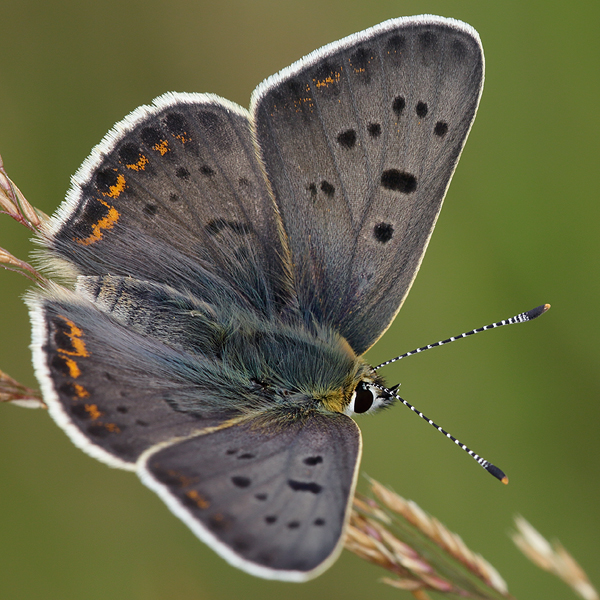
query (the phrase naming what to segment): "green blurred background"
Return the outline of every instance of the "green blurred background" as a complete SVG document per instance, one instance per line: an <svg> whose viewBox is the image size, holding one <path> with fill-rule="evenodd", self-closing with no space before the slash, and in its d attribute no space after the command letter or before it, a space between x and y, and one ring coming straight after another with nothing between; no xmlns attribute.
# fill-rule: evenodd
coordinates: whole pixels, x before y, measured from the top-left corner
<svg viewBox="0 0 600 600"><path fill-rule="evenodd" d="M507 536L513 514L521 513L545 535L561 539L597 583L600 528L598 461L600 329L597 309L600 203L598 184L600 4L583 0L569 2L457 0L391 2L382 0L225 1L45 1L2 0L0 10L0 149L9 173L32 203L50 214L59 204L77 167L116 120L165 91L213 92L247 106L251 92L261 80L322 45L392 17L430 12L465 20L480 32L486 53L487 79L480 109L415 286L392 328L368 355L373 364L410 349L550 301L554 308L537 322L488 333L402 362L387 369L388 382L402 382L402 395L509 474L511 485L503 487L449 442L401 406L380 415L359 419L366 440L362 471L387 484L439 518L499 569L517 598L569 598L569 590L525 561ZM197 540L134 475L110 469L77 450L44 412L4 405L0 407L0 598L13 599L263 599L285 594L288 599L361 598L375 593L380 600L409 597L376 581L384 573L345 552L333 568L313 582L300 585L262 581L233 569ZM1 272L0 367L22 382L35 386L30 360L28 316L20 298L28 282L11 272ZM0 245L24 259L32 248L26 231L4 216L0 223Z"/></svg>

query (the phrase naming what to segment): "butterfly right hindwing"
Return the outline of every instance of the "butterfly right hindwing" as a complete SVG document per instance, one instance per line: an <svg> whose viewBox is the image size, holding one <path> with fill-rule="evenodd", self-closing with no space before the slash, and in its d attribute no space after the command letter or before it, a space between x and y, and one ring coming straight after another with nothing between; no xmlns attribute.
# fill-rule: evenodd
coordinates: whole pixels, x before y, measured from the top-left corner
<svg viewBox="0 0 600 600"><path fill-rule="evenodd" d="M203 383L202 357L192 353L193 347L181 332L181 325L187 321L178 317L174 303L182 300L167 288L159 288L163 298L162 306L170 306L170 314L162 320L156 303L152 325L154 332L153 336L134 323L119 322L108 311L104 312L86 298L54 285L50 297L38 294L28 299L34 332L33 342L34 364L50 414L78 446L96 458L113 466L133 470L139 455L149 447L177 436L185 436L222 422L235 412L223 402L216 404ZM179 312L191 325L199 320L181 305ZM188 325L186 334L200 331L200 326ZM143 290L141 282L136 289L132 280L127 280L130 289ZM169 326L174 334L180 329L178 336L169 335ZM105 287L116 285L112 279ZM121 295L126 301L127 296L124 290Z"/></svg>
<svg viewBox="0 0 600 600"><path fill-rule="evenodd" d="M348 518L361 452L360 432L352 420L344 415L313 413L302 418L282 412L249 419L213 432L149 450L142 458L140 476L197 535L231 563L253 574L272 579L303 581L318 575L336 558L342 547L344 526Z"/></svg>

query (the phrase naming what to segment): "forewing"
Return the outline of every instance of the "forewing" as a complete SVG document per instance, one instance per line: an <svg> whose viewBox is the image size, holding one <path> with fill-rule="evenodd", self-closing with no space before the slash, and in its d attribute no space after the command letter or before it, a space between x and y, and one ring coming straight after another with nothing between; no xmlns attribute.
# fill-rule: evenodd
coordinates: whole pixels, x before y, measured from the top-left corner
<svg viewBox="0 0 600 600"><path fill-rule="evenodd" d="M483 55L478 35L471 27L455 20L426 16L392 20L324 47L262 83L255 92L252 107L258 142L289 240L301 307L321 321L335 325L359 355L372 345L394 319L416 275L452 175L476 112L483 82Z"/></svg>
<svg viewBox="0 0 600 600"><path fill-rule="evenodd" d="M160 323L162 315L157 309L153 326L162 334L149 337L147 331L125 324L106 314L81 296L55 286L44 294L33 294L28 298L33 330L33 356L36 373L51 415L79 447L96 458L113 466L132 470L139 455L149 447L177 436L185 436L222 422L230 416L226 407L202 401L208 396L202 388L202 357L191 353L192 347L188 335L180 335L171 343L167 343L168 334ZM172 314L169 320L174 329L181 325L181 320ZM185 410L192 402L195 410Z"/></svg>
<svg viewBox="0 0 600 600"><path fill-rule="evenodd" d="M314 413L303 420L296 420L291 416L271 420L265 416L149 451L140 461L140 475L144 483L159 494L175 514L189 526L195 534L232 564L252 574L267 578L301 582L318 575L333 562L342 548L344 527L349 514L361 452L360 432L352 420L344 415Z"/></svg>
<svg viewBox="0 0 600 600"><path fill-rule="evenodd" d="M72 188L43 240L53 256L68 262L78 275L120 275L167 284L179 290L191 291L204 301L233 303L269 314L288 302L290 285L286 277L285 253L280 242L278 217L252 143L247 110L216 96L196 94L167 94L155 100L153 105L140 107L116 126L94 150L73 179Z"/></svg>

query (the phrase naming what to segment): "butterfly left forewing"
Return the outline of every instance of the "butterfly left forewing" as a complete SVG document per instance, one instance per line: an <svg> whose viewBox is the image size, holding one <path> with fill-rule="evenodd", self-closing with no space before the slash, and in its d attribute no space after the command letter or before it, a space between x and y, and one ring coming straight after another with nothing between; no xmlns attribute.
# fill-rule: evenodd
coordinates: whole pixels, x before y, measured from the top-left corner
<svg viewBox="0 0 600 600"><path fill-rule="evenodd" d="M313 412L301 418L282 412L253 418L205 434L150 449L140 460L139 473L144 483L159 494L175 514L185 522L196 535L234 565L258 576L289 581L303 581L314 577L327 568L341 551L344 527L348 517L361 451L360 432L352 420L345 416Z"/></svg>
<svg viewBox="0 0 600 600"><path fill-rule="evenodd" d="M446 191L476 111L483 83L483 56L478 34L462 22L424 15L392 20L321 48L260 85L253 96L252 110L261 153L289 241L301 307L321 322L335 326L359 355L366 351L391 323L416 276Z"/></svg>

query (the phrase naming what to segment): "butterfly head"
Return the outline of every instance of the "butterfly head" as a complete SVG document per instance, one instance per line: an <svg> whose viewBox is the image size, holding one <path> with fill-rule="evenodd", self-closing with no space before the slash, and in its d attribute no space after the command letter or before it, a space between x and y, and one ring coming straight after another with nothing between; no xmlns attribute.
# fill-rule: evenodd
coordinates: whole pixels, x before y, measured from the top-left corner
<svg viewBox="0 0 600 600"><path fill-rule="evenodd" d="M352 416L356 414L371 414L392 405L395 401L395 397L381 388L385 388L384 382L382 378L374 374L370 374L362 378L351 394L350 399L343 412L348 416ZM381 386L377 388L374 384Z"/></svg>

